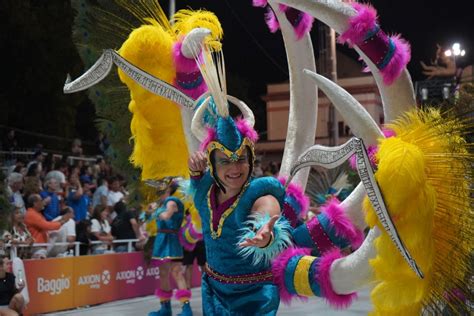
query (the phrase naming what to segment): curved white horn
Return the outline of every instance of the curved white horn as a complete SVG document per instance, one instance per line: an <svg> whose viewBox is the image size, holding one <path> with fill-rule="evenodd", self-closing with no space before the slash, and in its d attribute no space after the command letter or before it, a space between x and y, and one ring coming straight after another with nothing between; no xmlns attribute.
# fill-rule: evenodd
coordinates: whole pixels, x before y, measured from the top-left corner
<svg viewBox="0 0 474 316"><path fill-rule="evenodd" d="M401 74L390 86L385 85L378 69L364 53L356 46L355 48L368 66L373 74L380 92L384 106L385 121L390 122L398 117L402 114L416 105L413 86L410 75L405 67ZM357 14L356 10L350 5L337 0L278 0L278 2L308 13L332 28L338 33L342 33L348 29L348 20Z"/></svg>
<svg viewBox="0 0 474 316"><path fill-rule="evenodd" d="M305 34L301 39L297 40L292 26L288 21L284 13L279 10L278 6L275 2L269 1L278 19L285 45L288 62L290 86L290 98L288 126L283 156L279 175L289 175L292 166L297 159L306 149L314 144L317 123L318 105L318 100L317 89L312 83L305 79L302 73L302 69L309 69L316 72L312 41L309 34ZM298 183L301 187L305 187L307 182L310 170L306 169L300 172L294 177L292 182Z"/></svg>
<svg viewBox="0 0 474 316"><path fill-rule="evenodd" d="M201 105L196 111L192 119L191 126L191 130L195 137L200 141L204 140L207 136L207 132L205 128L202 123L204 115L210 101L211 97L209 96L208 96Z"/></svg>
<svg viewBox="0 0 474 316"><path fill-rule="evenodd" d="M373 119L363 106L351 95L345 90L330 80L311 71L305 69L304 73L308 75L318 86L325 94L331 102L332 102L351 129L354 135L364 140L365 145L377 145L377 138L384 137L382 132Z"/></svg>
<svg viewBox="0 0 474 316"><path fill-rule="evenodd" d="M376 257L376 250L374 244L375 239L380 235L380 230L376 227L371 229L363 243L356 251L345 257L335 260L332 264L330 270L330 278L332 286L335 292L341 295L346 294L354 293L363 286L368 284L372 280L373 271L368 261Z"/></svg>
<svg viewBox="0 0 474 316"><path fill-rule="evenodd" d="M191 59L195 58L194 54L200 52L200 48L206 36L211 35L211 30L204 28L195 28L188 33L183 40L181 48L181 52L184 57Z"/></svg>
<svg viewBox="0 0 474 316"><path fill-rule="evenodd" d="M211 98L208 94L199 97L201 98L206 97L206 98L196 111L193 117L191 124L191 131L200 142L205 139L207 135L207 131L205 127L202 122L207 108ZM229 95L228 94L227 98L230 102L237 106L242 113L244 119L253 127L255 124L255 118L251 110L244 102L237 98Z"/></svg>
<svg viewBox="0 0 474 316"><path fill-rule="evenodd" d="M229 95L227 97L228 100L239 108L242 113L245 120L253 127L255 124L255 119L254 115L252 111L244 102L237 98Z"/></svg>

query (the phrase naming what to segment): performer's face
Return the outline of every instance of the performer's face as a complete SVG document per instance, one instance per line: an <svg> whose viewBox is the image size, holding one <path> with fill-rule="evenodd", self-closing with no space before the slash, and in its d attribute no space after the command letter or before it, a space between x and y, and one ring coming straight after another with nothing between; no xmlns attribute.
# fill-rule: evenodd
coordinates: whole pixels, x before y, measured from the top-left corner
<svg viewBox="0 0 474 316"><path fill-rule="evenodd" d="M215 153L215 164L217 175L219 179L226 188L232 190L240 190L247 180L249 175L250 166L249 161L249 156L248 149L245 149L242 154L237 161L233 161L227 156L223 153L217 150Z"/></svg>

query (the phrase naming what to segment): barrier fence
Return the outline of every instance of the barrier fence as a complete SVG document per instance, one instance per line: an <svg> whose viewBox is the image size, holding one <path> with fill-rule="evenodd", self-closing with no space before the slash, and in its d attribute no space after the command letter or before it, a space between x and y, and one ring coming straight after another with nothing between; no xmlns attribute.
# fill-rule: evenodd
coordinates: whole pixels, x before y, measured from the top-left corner
<svg viewBox="0 0 474 316"><path fill-rule="evenodd" d="M40 260L24 260L24 265L30 301L23 315L32 315L70 309L118 300L144 296L153 294L155 289L159 286L159 266L165 262L152 261L150 265L146 264L142 252L132 252L128 253L118 253L98 255L51 258ZM200 272L198 266L194 263L192 287L200 286Z"/></svg>

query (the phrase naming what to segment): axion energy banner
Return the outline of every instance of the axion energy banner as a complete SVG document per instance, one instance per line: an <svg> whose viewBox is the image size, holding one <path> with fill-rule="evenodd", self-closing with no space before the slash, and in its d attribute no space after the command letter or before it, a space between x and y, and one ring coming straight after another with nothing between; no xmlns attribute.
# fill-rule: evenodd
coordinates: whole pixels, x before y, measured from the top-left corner
<svg viewBox="0 0 474 316"><path fill-rule="evenodd" d="M59 258L40 260L25 260L25 270L29 288L30 302L26 311L28 315L74 308L87 305L91 305L123 299L150 295L154 293L155 288L159 286L159 267L162 263L154 260L149 266L145 262L141 252L132 253ZM193 268L193 286L200 286L200 272L196 264Z"/></svg>

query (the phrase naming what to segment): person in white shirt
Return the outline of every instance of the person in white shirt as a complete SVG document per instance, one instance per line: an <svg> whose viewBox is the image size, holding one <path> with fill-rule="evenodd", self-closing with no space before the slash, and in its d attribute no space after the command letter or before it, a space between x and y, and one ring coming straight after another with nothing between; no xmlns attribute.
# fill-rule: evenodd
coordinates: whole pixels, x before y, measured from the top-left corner
<svg viewBox="0 0 474 316"><path fill-rule="evenodd" d="M97 245L92 246L92 254L103 254L111 248L114 238L111 233L111 227L107 219L109 215L108 208L101 205L99 205L94 208L91 224L91 233L95 238L95 239L104 242Z"/></svg>
<svg viewBox="0 0 474 316"><path fill-rule="evenodd" d="M8 184L7 193L10 198L12 204L17 208L19 208L23 215L24 213L25 215L26 210L24 201L20 191L22 190L24 184L23 179L23 175L19 173L15 172L12 172L8 177Z"/></svg>
<svg viewBox="0 0 474 316"><path fill-rule="evenodd" d="M60 215L52 221L58 221L66 214L70 216L67 222L61 226L60 230L49 232L49 242L52 244L50 249L48 249L48 257L54 257L64 255L69 249L73 249L73 244L76 240L76 224L74 220L74 211L71 207L67 206L60 211ZM58 243L66 242L71 243L68 245L54 245L55 242Z"/></svg>

